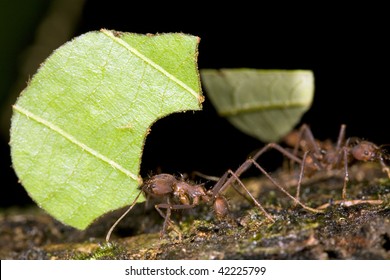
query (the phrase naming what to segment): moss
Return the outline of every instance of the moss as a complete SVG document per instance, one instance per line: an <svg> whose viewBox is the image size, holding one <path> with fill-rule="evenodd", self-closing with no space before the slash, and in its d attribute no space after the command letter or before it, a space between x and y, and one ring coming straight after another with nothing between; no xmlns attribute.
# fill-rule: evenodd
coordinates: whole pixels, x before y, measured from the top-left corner
<svg viewBox="0 0 390 280"><path fill-rule="evenodd" d="M92 250L92 252L88 253L81 253L75 254L72 258L72 259L79 260L97 260L118 259L122 259L125 254L126 250L122 247L119 245L115 243L104 243L99 245L96 249Z"/></svg>

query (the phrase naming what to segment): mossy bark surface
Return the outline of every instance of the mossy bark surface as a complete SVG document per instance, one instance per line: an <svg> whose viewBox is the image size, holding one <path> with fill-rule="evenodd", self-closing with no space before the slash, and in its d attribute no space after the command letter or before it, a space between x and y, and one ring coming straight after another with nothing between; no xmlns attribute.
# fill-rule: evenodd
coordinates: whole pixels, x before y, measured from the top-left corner
<svg viewBox="0 0 390 280"><path fill-rule="evenodd" d="M276 221L272 223L255 207L247 200L233 191L227 191L231 212L230 216L222 220L215 219L211 209L207 204L188 211L182 211L173 213L173 220L181 234L181 240L175 231L170 230L167 236L160 238L160 232L163 221L151 205L138 204L117 227L109 244L105 242L105 235L110 227L124 210L111 213L98 220L85 231L79 231L63 225L38 209L16 209L4 211L0 214L0 259L7 259L390 259L390 181L376 164L355 165L351 170L351 180L348 190L349 200L381 200L382 204L360 203L350 207L339 203L331 203L340 200L343 181L342 171L337 174L319 173L303 182L302 201L313 208L330 202L324 213L311 213L299 207L294 207L293 202L263 178L253 178L245 180L246 184ZM272 174L276 179L289 187L290 194L294 194L296 182L293 175L283 170Z"/></svg>

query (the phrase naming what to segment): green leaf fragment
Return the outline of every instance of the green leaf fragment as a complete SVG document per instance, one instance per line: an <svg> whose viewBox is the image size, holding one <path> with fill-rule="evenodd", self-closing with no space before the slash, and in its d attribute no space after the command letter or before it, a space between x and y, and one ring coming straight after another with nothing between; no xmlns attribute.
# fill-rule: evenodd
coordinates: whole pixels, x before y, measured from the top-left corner
<svg viewBox="0 0 390 280"><path fill-rule="evenodd" d="M209 98L220 115L227 118L234 126L243 132L256 138L264 142L271 142L278 141L290 131L300 120L302 116L310 107L313 99L314 91L314 76L311 70L270 70L248 69L244 68L242 69L225 69L217 70L209 69L201 70L202 81Z"/></svg>
<svg viewBox="0 0 390 280"><path fill-rule="evenodd" d="M203 100L197 68L197 49L199 38L182 34L142 35L101 30L100 32L90 32L78 37L59 48L47 59L22 93L14 107L11 128L11 154L14 168L22 184L37 204L57 219L69 225L82 230L98 217L107 212L130 204L138 193L137 187L143 181L139 176L140 164L144 142L151 126L156 120L174 112L200 109Z"/></svg>

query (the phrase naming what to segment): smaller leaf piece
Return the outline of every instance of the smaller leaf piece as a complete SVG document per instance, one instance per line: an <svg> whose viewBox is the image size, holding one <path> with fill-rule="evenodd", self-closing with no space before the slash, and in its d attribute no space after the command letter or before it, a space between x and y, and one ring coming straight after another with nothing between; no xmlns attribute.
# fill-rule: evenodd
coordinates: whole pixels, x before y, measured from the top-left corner
<svg viewBox="0 0 390 280"><path fill-rule="evenodd" d="M201 78L207 94L220 116L226 117L234 126L243 132L256 138L264 142L273 142L278 141L289 132L293 129L295 125L299 122L302 116L310 107L313 99L314 91L314 76L311 70L264 70L243 68L241 69L223 69L219 70L211 69L207 69L201 70Z"/></svg>

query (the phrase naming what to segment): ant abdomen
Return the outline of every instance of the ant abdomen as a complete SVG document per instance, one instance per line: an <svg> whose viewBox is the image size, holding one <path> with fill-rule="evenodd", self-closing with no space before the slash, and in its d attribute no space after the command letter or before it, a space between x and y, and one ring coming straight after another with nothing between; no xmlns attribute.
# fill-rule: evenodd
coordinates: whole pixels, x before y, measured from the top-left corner
<svg viewBox="0 0 390 280"><path fill-rule="evenodd" d="M226 217L228 215L229 211L228 203L225 197L221 196L217 197L216 196L213 206L214 210L217 217L220 218Z"/></svg>

